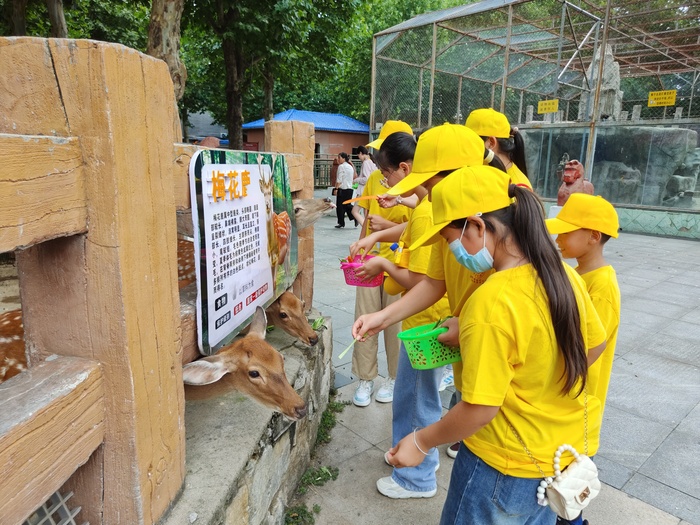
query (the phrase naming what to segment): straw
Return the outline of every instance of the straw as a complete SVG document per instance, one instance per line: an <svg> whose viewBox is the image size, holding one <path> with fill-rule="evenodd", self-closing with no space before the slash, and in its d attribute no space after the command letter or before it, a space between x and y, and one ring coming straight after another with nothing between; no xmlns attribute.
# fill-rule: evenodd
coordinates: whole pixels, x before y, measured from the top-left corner
<svg viewBox="0 0 700 525"><path fill-rule="evenodd" d="M354 339L348 346L348 347L344 349L338 357L338 359L342 359L347 352L353 347L356 342L360 340L360 338L356 339Z"/></svg>

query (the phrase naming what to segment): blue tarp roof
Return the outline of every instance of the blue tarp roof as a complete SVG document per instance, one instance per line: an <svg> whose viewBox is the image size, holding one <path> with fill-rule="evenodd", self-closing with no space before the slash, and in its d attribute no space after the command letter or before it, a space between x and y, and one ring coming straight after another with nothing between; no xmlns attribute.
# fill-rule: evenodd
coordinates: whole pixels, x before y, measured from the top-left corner
<svg viewBox="0 0 700 525"><path fill-rule="evenodd" d="M369 125L352 118L345 115L319 112L291 109L274 115L273 120L278 121L288 121L292 120L313 123L316 130L344 132L359 133L369 133ZM264 126L264 120L260 119L243 125L243 129L262 129Z"/></svg>

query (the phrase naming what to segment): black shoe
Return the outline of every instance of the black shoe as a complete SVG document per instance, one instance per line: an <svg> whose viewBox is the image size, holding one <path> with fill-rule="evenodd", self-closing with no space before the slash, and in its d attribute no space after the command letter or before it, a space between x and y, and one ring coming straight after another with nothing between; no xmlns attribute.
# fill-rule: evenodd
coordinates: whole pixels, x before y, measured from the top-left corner
<svg viewBox="0 0 700 525"><path fill-rule="evenodd" d="M359 222L357 220L353 221L355 222L355 227L356 229L359 225Z"/></svg>
<svg viewBox="0 0 700 525"><path fill-rule="evenodd" d="M335 226L336 229L340 228L344 228L344 225L341 225L339 224Z"/></svg>

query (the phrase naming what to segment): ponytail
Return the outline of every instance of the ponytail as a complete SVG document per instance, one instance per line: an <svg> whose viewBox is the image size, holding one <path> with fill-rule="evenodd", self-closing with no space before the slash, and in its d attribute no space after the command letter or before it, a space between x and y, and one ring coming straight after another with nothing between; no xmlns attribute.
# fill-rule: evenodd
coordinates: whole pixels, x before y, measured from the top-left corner
<svg viewBox="0 0 700 525"><path fill-rule="evenodd" d="M344 161L349 163L350 161L350 157L346 152L342 152L338 154L340 155L339 156L344 159Z"/></svg>
<svg viewBox="0 0 700 525"><path fill-rule="evenodd" d="M482 217L490 231L496 231L489 218L497 219L510 231L514 241L528 261L533 265L542 284L548 299L550 313L557 343L564 358L564 382L562 393L566 395L581 381L581 386L576 395L580 394L585 386L588 367L585 344L581 330L581 318L573 289L556 248L547 230L544 219L544 210L538 197L530 189L510 184L508 195L515 199L515 203L506 208L485 214Z"/></svg>
<svg viewBox="0 0 700 525"><path fill-rule="evenodd" d="M508 155L510 159L526 177L528 176L526 163L525 148L523 137L517 128L511 128L511 136L508 138L495 138L498 142L500 150Z"/></svg>
<svg viewBox="0 0 700 525"><path fill-rule="evenodd" d="M486 148L484 154L484 161L485 165L491 166L504 172L507 172L505 166L498 156L497 156L493 150Z"/></svg>

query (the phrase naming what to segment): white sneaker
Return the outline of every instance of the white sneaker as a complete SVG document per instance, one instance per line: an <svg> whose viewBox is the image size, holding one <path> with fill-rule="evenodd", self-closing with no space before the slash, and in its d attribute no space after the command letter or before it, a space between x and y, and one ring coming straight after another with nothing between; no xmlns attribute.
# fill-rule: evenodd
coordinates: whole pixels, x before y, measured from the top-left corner
<svg viewBox="0 0 700 525"><path fill-rule="evenodd" d="M390 377L378 391L375 397L375 401L382 403L391 403L393 400L393 395L395 383L395 379Z"/></svg>
<svg viewBox="0 0 700 525"><path fill-rule="evenodd" d="M353 404L359 407L365 407L369 405L371 400L371 396L373 392L374 381L360 380L355 392L353 399Z"/></svg>
<svg viewBox="0 0 700 525"><path fill-rule="evenodd" d="M454 378L453 371L451 367L445 367L443 371L441 382L439 388L440 393L446 389L446 388L454 385Z"/></svg>
<svg viewBox="0 0 700 525"><path fill-rule="evenodd" d="M429 490L431 491L413 491L405 489L396 483L391 476L379 479L376 483L378 491L382 494L390 498L395 499L418 498L429 498L435 496L437 489Z"/></svg>

